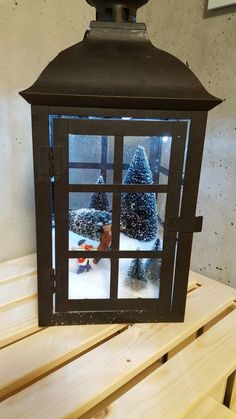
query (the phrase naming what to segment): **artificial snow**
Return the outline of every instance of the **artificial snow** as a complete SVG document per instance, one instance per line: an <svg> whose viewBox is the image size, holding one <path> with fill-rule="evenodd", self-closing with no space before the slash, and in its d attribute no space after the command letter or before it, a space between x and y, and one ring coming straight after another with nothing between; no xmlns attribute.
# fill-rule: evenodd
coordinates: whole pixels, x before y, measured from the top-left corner
<svg viewBox="0 0 236 419"><path fill-rule="evenodd" d="M110 298L110 259L101 259L98 264L94 264L92 259L90 259L90 264L92 268L89 272L85 272L81 274L77 274L78 266L77 259L69 259L69 299L103 299ZM132 259L119 259L118 298L159 298L159 281L157 280L147 282L147 284L140 284L140 281L136 281L132 284L127 282L127 273ZM152 241L146 242L141 241L127 237L124 233L120 233L120 250L150 250L153 248L156 238ZM70 250L82 250L78 248L78 241L85 237L81 236L69 231L69 244ZM86 240L86 244L93 245L96 249L99 243L99 242L87 239ZM84 251L85 255L86 257L86 251Z"/></svg>

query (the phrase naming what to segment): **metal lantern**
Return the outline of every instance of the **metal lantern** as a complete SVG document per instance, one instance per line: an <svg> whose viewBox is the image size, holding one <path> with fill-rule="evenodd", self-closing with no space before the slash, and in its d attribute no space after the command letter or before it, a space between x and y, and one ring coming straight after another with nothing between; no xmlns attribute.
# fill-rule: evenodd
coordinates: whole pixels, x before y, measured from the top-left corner
<svg viewBox="0 0 236 419"><path fill-rule="evenodd" d="M179 322L184 320L186 298L193 232L201 231L202 218L195 215L207 116L207 112L222 101L209 94L189 68L176 58L152 45L148 38L145 25L136 21L136 11L149 0L86 0L97 9L97 20L91 23L83 41L63 51L47 66L33 86L20 93L32 106L32 119L35 177L37 238L39 325L138 322Z"/></svg>

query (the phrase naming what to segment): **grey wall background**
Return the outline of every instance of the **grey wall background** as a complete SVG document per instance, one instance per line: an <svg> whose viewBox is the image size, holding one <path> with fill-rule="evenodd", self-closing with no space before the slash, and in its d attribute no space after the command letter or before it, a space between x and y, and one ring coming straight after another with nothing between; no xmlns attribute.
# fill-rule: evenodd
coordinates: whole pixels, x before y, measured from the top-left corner
<svg viewBox="0 0 236 419"><path fill-rule="evenodd" d="M147 6L141 9L138 20L147 22L150 39L155 45L175 55L190 66L206 87L215 95L227 99L221 106L209 114L206 143L199 195L198 214L204 215L204 232L195 236L192 260L192 269L230 285L236 287L236 112L236 79L235 75L236 61L236 17L235 8L230 8L215 12L204 19L206 0L150 0ZM0 0L0 55L1 59L0 74L0 227L1 234L0 253L1 261L35 252L35 229L30 107L16 93L29 86L37 77L40 72L58 52L82 39L89 21L94 18L94 10L83 0Z"/></svg>

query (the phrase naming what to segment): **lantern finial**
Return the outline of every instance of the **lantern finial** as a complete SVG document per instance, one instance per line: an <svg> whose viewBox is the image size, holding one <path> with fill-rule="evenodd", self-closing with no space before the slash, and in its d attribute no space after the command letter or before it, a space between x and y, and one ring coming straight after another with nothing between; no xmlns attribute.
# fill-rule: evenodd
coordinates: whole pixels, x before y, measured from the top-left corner
<svg viewBox="0 0 236 419"><path fill-rule="evenodd" d="M136 17L137 9L145 4L150 0L86 0L89 5L96 7L96 19L100 21L128 22L136 22Z"/></svg>

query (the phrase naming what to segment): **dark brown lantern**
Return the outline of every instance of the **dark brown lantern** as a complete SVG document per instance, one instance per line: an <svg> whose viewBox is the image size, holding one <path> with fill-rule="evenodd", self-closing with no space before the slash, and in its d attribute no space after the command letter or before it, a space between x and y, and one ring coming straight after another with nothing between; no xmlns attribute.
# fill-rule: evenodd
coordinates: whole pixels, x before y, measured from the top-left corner
<svg viewBox="0 0 236 419"><path fill-rule="evenodd" d="M148 38L145 25L136 21L136 11L149 0L86 0L90 5L96 7L96 21L92 21L83 41L63 51L47 66L33 85L19 94L32 105L32 119L35 178L37 237L39 325L133 322L179 322L184 320L185 307L193 232L201 231L202 217L196 217L196 206L207 117L207 112L222 101L209 94L189 68L178 59L152 45Z"/></svg>

